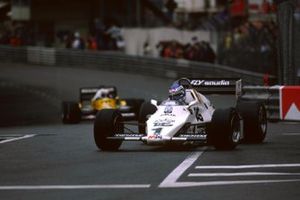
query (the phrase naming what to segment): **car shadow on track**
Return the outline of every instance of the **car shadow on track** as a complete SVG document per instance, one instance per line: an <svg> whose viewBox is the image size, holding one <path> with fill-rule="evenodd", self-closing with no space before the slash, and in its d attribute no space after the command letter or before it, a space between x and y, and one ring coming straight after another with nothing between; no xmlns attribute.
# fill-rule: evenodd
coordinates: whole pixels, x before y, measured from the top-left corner
<svg viewBox="0 0 300 200"><path fill-rule="evenodd" d="M137 147L135 146L134 148L130 147L131 148L121 147L119 150L115 151L108 151L96 150L99 152L108 152L119 153L138 152L189 152L198 151L196 150L200 147L199 146L195 147L196 146L190 146L174 145L156 146L148 146L144 144L142 144Z"/></svg>

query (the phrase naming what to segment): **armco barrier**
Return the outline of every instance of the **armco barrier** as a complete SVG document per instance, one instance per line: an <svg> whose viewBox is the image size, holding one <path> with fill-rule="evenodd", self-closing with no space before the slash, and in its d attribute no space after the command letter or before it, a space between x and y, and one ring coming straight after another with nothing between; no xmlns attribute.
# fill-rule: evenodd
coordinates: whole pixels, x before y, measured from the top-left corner
<svg viewBox="0 0 300 200"><path fill-rule="evenodd" d="M117 71L121 71L138 74L174 79L179 77L200 78L209 78L214 77L223 78L241 78L243 81L243 85L252 84L261 85L263 81L263 74L256 73L215 64L195 62L184 60L168 59L126 55L118 52L102 52L60 49L37 47L20 47L0 46L0 58L2 62L13 62L57 66L67 66L83 68L90 68L102 70ZM293 120L300 121L300 115L299 111L300 103L300 86L275 86L271 87L253 86L244 86L241 100L258 100L262 101L266 104L268 112L268 118L271 120ZM271 76L270 78L275 78Z"/></svg>
<svg viewBox="0 0 300 200"><path fill-rule="evenodd" d="M172 59L156 58L141 56L135 56L125 55L124 53L116 52L105 52L82 50L59 49L39 47L20 47L0 46L0 61L28 63L46 65L79 67L90 68L113 71L123 71L131 73L174 79L180 77L189 77L193 78L204 77L202 78L212 77L241 78L245 84L263 84L263 74L248 71L214 64Z"/></svg>
<svg viewBox="0 0 300 200"><path fill-rule="evenodd" d="M252 100L261 101L265 103L267 108L268 114L268 119L276 121L278 120L289 121L300 121L300 86L274 86L270 87L252 86L244 86L242 95L240 100Z"/></svg>
<svg viewBox="0 0 300 200"><path fill-rule="evenodd" d="M37 47L28 47L27 50L27 60L29 63L40 64L50 65L54 65L56 64L55 49L51 48Z"/></svg>
<svg viewBox="0 0 300 200"><path fill-rule="evenodd" d="M242 92L241 100L252 100L264 102L266 106L268 113L268 119L273 120L275 121L280 119L280 99L279 92L280 86L267 87L261 86L244 86Z"/></svg>

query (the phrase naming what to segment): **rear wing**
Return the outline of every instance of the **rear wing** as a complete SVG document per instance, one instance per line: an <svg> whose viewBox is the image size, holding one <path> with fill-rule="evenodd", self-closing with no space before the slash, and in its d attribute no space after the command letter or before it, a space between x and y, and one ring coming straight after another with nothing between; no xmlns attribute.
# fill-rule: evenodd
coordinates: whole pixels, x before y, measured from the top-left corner
<svg viewBox="0 0 300 200"><path fill-rule="evenodd" d="M196 89L199 92L203 94L235 94L237 98L241 95L242 91L242 81L241 79L231 78L201 78L197 79L190 79L190 83L192 88Z"/></svg>
<svg viewBox="0 0 300 200"><path fill-rule="evenodd" d="M86 101L90 101L100 89L103 89L107 94L108 92L110 93L114 96L117 96L117 88L114 86L110 86L102 85L98 87L88 87L80 88L80 100L81 102Z"/></svg>
<svg viewBox="0 0 300 200"><path fill-rule="evenodd" d="M95 95L99 89L99 87L89 87L87 88L80 88L80 100L81 102L86 101L90 101Z"/></svg>

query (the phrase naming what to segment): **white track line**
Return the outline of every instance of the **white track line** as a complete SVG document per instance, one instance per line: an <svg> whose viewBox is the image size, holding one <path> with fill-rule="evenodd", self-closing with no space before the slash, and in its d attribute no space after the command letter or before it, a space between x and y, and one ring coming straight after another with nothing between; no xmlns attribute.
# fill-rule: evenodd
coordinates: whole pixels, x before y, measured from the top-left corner
<svg viewBox="0 0 300 200"><path fill-rule="evenodd" d="M9 139L1 141L0 140L0 144L11 142L24 139L30 138L35 136L35 134L29 134L31 135L26 135L22 137L12 138L14 139Z"/></svg>
<svg viewBox="0 0 300 200"><path fill-rule="evenodd" d="M170 185L164 185L160 187L167 188L175 188L190 187L213 186L230 185L234 185L251 184L255 184L274 183L283 183L296 182L300 182L300 179L284 179L280 180L250 180L232 181L216 181L198 182L178 182L174 184Z"/></svg>
<svg viewBox="0 0 300 200"><path fill-rule="evenodd" d="M243 172L241 173L192 173L187 176L192 177L220 177L243 176L299 176L300 174L300 173L286 173L268 172Z"/></svg>
<svg viewBox="0 0 300 200"><path fill-rule="evenodd" d="M290 164L266 164L248 165L221 165L203 166L197 166L194 168L199 169L242 169L259 168L273 168L290 167L300 167L300 163L294 163Z"/></svg>
<svg viewBox="0 0 300 200"><path fill-rule="evenodd" d="M288 136L300 136L300 133L284 133L281 135Z"/></svg>
<svg viewBox="0 0 300 200"><path fill-rule="evenodd" d="M31 185L25 186L27 185L11 186L0 186L0 190L66 190L85 189L130 189L134 188L138 189L149 188L152 186L149 184L123 184L125 185L119 184L121 185L35 185Z"/></svg>
<svg viewBox="0 0 300 200"><path fill-rule="evenodd" d="M300 179L292 179L270 180L246 180L226 181L222 181L188 182L177 182L178 179L184 174L186 170L192 166L203 153L206 150L203 147L203 151L199 152L195 152L191 154L179 165L162 181L158 187L161 188L171 188L194 187L209 186L232 185L253 184L276 183L283 183L296 182L300 182ZM270 165L246 165L240 166L242 165L236 166L197 166L200 170L200 168L205 169L212 169L212 167L214 167L218 169L223 168L235 169L246 168L269 167L296 167L300 166L300 164L281 164L277 165L273 164L268 164Z"/></svg>
<svg viewBox="0 0 300 200"><path fill-rule="evenodd" d="M160 183L159 187L163 188L168 187L175 187L179 184L177 181L186 170L193 165L194 162L202 155L204 151L200 151L202 152L195 152L191 154L178 166ZM205 150L204 147L203 150Z"/></svg>

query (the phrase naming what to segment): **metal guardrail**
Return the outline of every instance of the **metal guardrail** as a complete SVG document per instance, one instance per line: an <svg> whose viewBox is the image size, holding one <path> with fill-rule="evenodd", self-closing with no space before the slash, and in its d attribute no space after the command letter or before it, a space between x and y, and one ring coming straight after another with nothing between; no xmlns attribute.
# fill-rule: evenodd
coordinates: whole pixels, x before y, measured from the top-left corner
<svg viewBox="0 0 300 200"><path fill-rule="evenodd" d="M90 68L113 71L122 71L137 74L155 76L174 79L180 77L189 77L193 78L204 77L202 78L212 77L241 78L246 84L263 84L263 74L248 71L220 65L207 63L195 62L185 60L181 60L160 58L155 58L143 56L134 56L128 55L118 52L105 52L82 50L59 49L40 47L22 47L0 46L0 59L4 62L12 62L58 66L66 66Z"/></svg>
<svg viewBox="0 0 300 200"><path fill-rule="evenodd" d="M2 62L12 62L33 64L57 66L69 66L79 68L90 68L102 70L117 71L122 71L130 73L174 79L179 77L200 78L210 78L214 77L223 78L241 78L244 85L251 84L262 84L263 80L263 74L256 73L215 64L194 62L183 60L156 58L126 55L119 52L100 52L62 49L58 49L38 47L20 47L0 46L0 58ZM269 121L270 120L276 121L281 120L280 111L280 90L281 86L266 87L262 86L244 86L242 90L241 100L254 100L264 102L267 108Z"/></svg>

